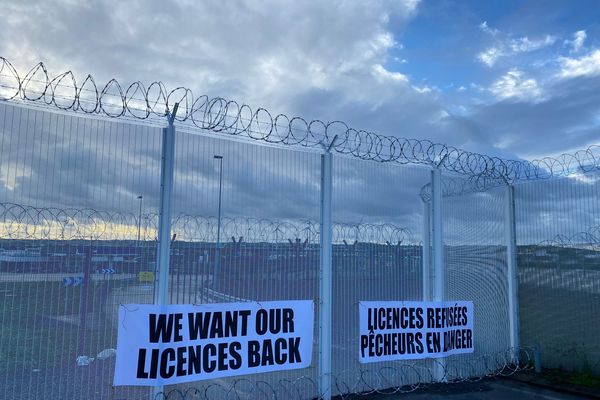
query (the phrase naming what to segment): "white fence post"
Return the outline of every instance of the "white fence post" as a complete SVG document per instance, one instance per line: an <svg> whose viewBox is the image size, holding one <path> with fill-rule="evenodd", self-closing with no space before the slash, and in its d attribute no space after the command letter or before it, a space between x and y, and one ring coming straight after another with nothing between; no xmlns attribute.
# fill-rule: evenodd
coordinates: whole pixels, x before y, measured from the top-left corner
<svg viewBox="0 0 600 400"><path fill-rule="evenodd" d="M509 322L510 336L510 345L512 349L513 362L518 362L519 348L520 344L519 335L519 314L518 291L518 279L517 258L516 235L515 212L514 186L506 185L505 203L506 207L505 216L505 233L507 252L508 286Z"/></svg>
<svg viewBox="0 0 600 400"><path fill-rule="evenodd" d="M331 355L332 349L332 160L332 155L330 151L338 136L335 136L329 147L325 149L325 153L321 155L321 182L320 205L320 292L319 325L319 390L321 398L330 400L332 393L331 387L332 377L332 359Z"/></svg>
<svg viewBox="0 0 600 400"><path fill-rule="evenodd" d="M431 301L431 226L431 200L422 199L423 207L423 233L422 256L422 301Z"/></svg>
<svg viewBox="0 0 600 400"><path fill-rule="evenodd" d="M432 242L433 268L434 272L433 281L433 301L444 301L444 283L445 273L442 220L442 180L440 168L436 168L431 171L431 201L433 238ZM446 362L445 357L436 360L434 371L434 379L437 381L445 381L446 375L445 370Z"/></svg>
<svg viewBox="0 0 600 400"><path fill-rule="evenodd" d="M168 126L163 129L161 157L161 177L159 207L158 240L157 256L156 260L157 276L155 277L156 283L156 287L154 295L154 303L158 305L164 305L169 303L168 293L169 285L169 274L171 246L171 222L172 196L174 176L175 148L175 133L174 120L179 104L176 103L171 114L168 115ZM165 399L162 386L154 386L152 392L152 399L157 399L159 394L162 393Z"/></svg>

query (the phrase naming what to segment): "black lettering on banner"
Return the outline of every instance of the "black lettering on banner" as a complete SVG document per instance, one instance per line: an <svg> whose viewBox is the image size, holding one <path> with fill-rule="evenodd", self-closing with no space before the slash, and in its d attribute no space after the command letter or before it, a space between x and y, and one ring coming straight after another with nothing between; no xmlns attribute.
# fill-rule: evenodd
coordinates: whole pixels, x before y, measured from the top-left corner
<svg viewBox="0 0 600 400"><path fill-rule="evenodd" d="M178 377L185 376L187 372L185 367L187 363L187 359L186 355L187 349L186 347L180 347L178 348L177 349L177 361L176 366L177 364L176 375Z"/></svg>
<svg viewBox="0 0 600 400"><path fill-rule="evenodd" d="M225 311L224 317L222 312L206 312L188 313L189 336L191 340L214 338L245 336L247 335L248 318L251 313L250 310L235 310L231 311Z"/></svg>
<svg viewBox="0 0 600 400"><path fill-rule="evenodd" d="M280 365L284 364L287 360L287 352L284 350L287 350L287 343L286 339L282 338L279 338L275 340L274 359L276 364Z"/></svg>
<svg viewBox="0 0 600 400"><path fill-rule="evenodd" d="M251 313L251 311L249 310L243 310L239 311L239 315L240 315L242 319L241 330L241 336L246 336L247 334L247 324L248 318Z"/></svg>
<svg viewBox="0 0 600 400"><path fill-rule="evenodd" d="M424 323L423 316L423 309L422 307L418 307L416 310L416 318L417 320L416 327L419 329L423 328Z"/></svg>
<svg viewBox="0 0 600 400"><path fill-rule="evenodd" d="M229 361L229 368L233 370L239 369L240 368L242 364L242 360L241 356L239 352L241 349L241 343L237 341L233 341L235 342L230 343L229 352L231 358Z"/></svg>
<svg viewBox="0 0 600 400"><path fill-rule="evenodd" d="M407 353L410 354L414 354L415 352L414 335L412 332L408 332L407 335Z"/></svg>
<svg viewBox="0 0 600 400"><path fill-rule="evenodd" d="M223 337L223 317L221 312L214 312L212 318L210 332L209 337L212 338L219 338Z"/></svg>
<svg viewBox="0 0 600 400"><path fill-rule="evenodd" d="M183 336L181 335L182 323L181 321L184 315L180 313L176 313L175 315L174 313L175 323L174 342L179 342L183 341Z"/></svg>
<svg viewBox="0 0 600 400"><path fill-rule="evenodd" d="M382 345L383 338L381 334L377 334L376 336L375 334L375 353L377 357L379 357L383 354L383 350Z"/></svg>
<svg viewBox="0 0 600 400"><path fill-rule="evenodd" d="M369 342L369 338L368 335L361 335L361 352L362 358L366 358L365 351L368 347Z"/></svg>
<svg viewBox="0 0 600 400"><path fill-rule="evenodd" d="M393 354L392 351L392 347L391 349L392 342L391 337L396 335L392 334L385 334L383 348L384 346L383 353L386 355Z"/></svg>
<svg viewBox="0 0 600 400"><path fill-rule="evenodd" d="M433 328L435 327L434 312L435 310L432 308L427 307L427 327L429 328Z"/></svg>
<svg viewBox="0 0 600 400"><path fill-rule="evenodd" d="M294 326L294 313L293 309L289 308L284 308L283 311L283 333L292 333L295 331Z"/></svg>
<svg viewBox="0 0 600 400"><path fill-rule="evenodd" d="M432 336L433 348L432 352L435 353L439 353L441 350L441 340L440 333L438 332L432 332Z"/></svg>
<svg viewBox="0 0 600 400"><path fill-rule="evenodd" d="M216 360L208 358L216 356L217 352L215 345L211 343L205 345L202 353L202 357L204 369L205 372L210 373L216 369L217 365Z"/></svg>
<svg viewBox="0 0 600 400"><path fill-rule="evenodd" d="M248 367L251 368L256 367L260 365L260 361L261 359L259 351L260 351L260 344L257 340L252 340L248 342Z"/></svg>
<svg viewBox="0 0 600 400"><path fill-rule="evenodd" d="M138 352L138 357L137 370L136 377L139 379L143 379L148 378L148 374L145 370L146 349L142 348L140 348Z"/></svg>
<svg viewBox="0 0 600 400"><path fill-rule="evenodd" d="M227 370L227 360L228 354L226 350L228 349L229 345L228 343L219 343L218 346L218 358L217 356L218 364L218 370L221 371Z"/></svg>
<svg viewBox="0 0 600 400"><path fill-rule="evenodd" d="M189 332L190 340L197 340L198 338L203 339L207 338L209 327L211 312L205 312L207 313L199 312L196 313L188 313L188 320Z"/></svg>
<svg viewBox="0 0 600 400"><path fill-rule="evenodd" d="M274 361L273 356L273 352L272 341L269 339L265 339L261 345L262 349L261 354L261 366L266 366L273 365Z"/></svg>
<svg viewBox="0 0 600 400"><path fill-rule="evenodd" d="M302 362L299 348L300 342L300 337L295 337L293 338L288 338L289 358L289 363L300 363Z"/></svg>
<svg viewBox="0 0 600 400"><path fill-rule="evenodd" d="M268 328L268 314L267 310L263 309L261 309L257 311L255 321L255 325L256 325L255 329L257 334L259 335L263 335L267 332Z"/></svg>
<svg viewBox="0 0 600 400"><path fill-rule="evenodd" d="M158 372L159 356L160 354L159 349L152 349L151 353L151 357L150 370L149 378L153 379L157 378Z"/></svg>
<svg viewBox="0 0 600 400"><path fill-rule="evenodd" d="M269 332L272 334L276 334L280 332L281 330L282 323L282 319L281 310L279 309L270 309L269 312Z"/></svg>
<svg viewBox="0 0 600 400"><path fill-rule="evenodd" d="M188 375L197 374L201 373L202 369L201 368L201 345L195 346L188 346L188 358L189 362L188 367Z"/></svg>
<svg viewBox="0 0 600 400"><path fill-rule="evenodd" d="M397 352L402 355L406 353L407 352L406 337L404 333L401 333L398 338L399 339L398 342Z"/></svg>
<svg viewBox="0 0 600 400"><path fill-rule="evenodd" d="M166 348L162 353L160 359L160 377L164 379L171 378L175 373L175 366L168 363L171 361L175 361L176 355L175 350L171 348Z"/></svg>
<svg viewBox="0 0 600 400"><path fill-rule="evenodd" d="M398 308L394 308L393 310L392 308L392 329L397 329L399 328L400 316L401 312ZM388 325L389 327L389 323L388 321Z"/></svg>
<svg viewBox="0 0 600 400"><path fill-rule="evenodd" d="M256 323L255 330L258 335L263 335L268 332L274 335L281 333L288 333L294 331L293 318L293 309L284 309L274 308L268 310L262 309L257 311L256 316Z"/></svg>
<svg viewBox="0 0 600 400"><path fill-rule="evenodd" d="M375 339L375 335L371 333L368 337L369 339L369 357L374 357L375 355L374 348L375 344L374 337Z"/></svg>
<svg viewBox="0 0 600 400"><path fill-rule="evenodd" d="M443 323L443 319L441 314L441 310L438 306L434 308L435 312L435 328L442 328L444 327Z"/></svg>
<svg viewBox="0 0 600 400"><path fill-rule="evenodd" d="M235 311L229 311L225 313L225 331L224 333L225 337L232 337L237 336L238 311L234 310Z"/></svg>
<svg viewBox="0 0 600 400"><path fill-rule="evenodd" d="M149 337L150 343L156 343L160 342L165 343L173 341L175 342L179 342L183 340L181 333L182 326L181 322L182 314L179 313L175 314L159 314L157 319L157 314L149 314Z"/></svg>
<svg viewBox="0 0 600 400"><path fill-rule="evenodd" d="M172 334L173 328L173 315L159 314L157 320L157 314L149 314L149 339L150 343L157 343L160 341L164 343L170 342Z"/></svg>
<svg viewBox="0 0 600 400"><path fill-rule="evenodd" d="M402 307L400 311L400 315L401 319L400 327L403 329L407 329L410 323L409 316L409 309Z"/></svg>
<svg viewBox="0 0 600 400"><path fill-rule="evenodd" d="M416 353L421 354L423 354L424 348L422 341L422 332L417 332L415 335L416 349Z"/></svg>
<svg viewBox="0 0 600 400"><path fill-rule="evenodd" d="M384 308L379 308L378 311L378 321L377 326L379 330L381 330L385 329L385 323L384 321L386 313L386 309Z"/></svg>

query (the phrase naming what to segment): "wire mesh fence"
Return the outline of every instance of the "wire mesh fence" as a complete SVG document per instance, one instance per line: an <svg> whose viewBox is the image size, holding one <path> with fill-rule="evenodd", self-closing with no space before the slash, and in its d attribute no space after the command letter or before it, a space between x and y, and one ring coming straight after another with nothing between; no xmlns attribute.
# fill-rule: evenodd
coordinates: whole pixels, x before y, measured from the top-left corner
<svg viewBox="0 0 600 400"><path fill-rule="evenodd" d="M393 138L351 129L340 122L327 123L283 116L220 99L198 98L182 87L169 92L158 82L146 88L138 82L124 89L113 80L100 90L91 77L78 84L70 72L51 78L42 63L21 77L7 60L0 58L1 96L0 109L0 313L0 397L10 399L144 399L152 396L148 388L112 386L119 305L152 303L156 300L161 160L161 120L178 102L183 108L177 119L168 301L172 304L191 304L310 299L316 306L312 363L310 368L166 386L154 397L174 399L251 398L316 398L324 393L320 376L321 260L321 153L334 152L332 188L332 332L330 388L333 395L410 392L437 382L467 381L532 369L534 348L540 349L544 366L598 369L599 343L592 327L598 326L600 278L599 247L598 158L594 147L572 155L532 162L502 160L424 141ZM429 273L437 273L431 236L439 227L429 220L430 209L442 210L443 299L474 301L475 352L446 358L364 364L358 361L358 301L419 300L430 298ZM520 345L511 335L509 226L507 226L507 184L515 185L520 327ZM443 169L441 205L431 193L431 168Z"/></svg>
<svg viewBox="0 0 600 400"><path fill-rule="evenodd" d="M542 184L538 182L517 186L517 212L520 307L522 323L522 342L540 347L544 367L600 373L600 339L596 333L600 320L600 239L597 228L600 224L599 177L597 172L583 175L575 175Z"/></svg>

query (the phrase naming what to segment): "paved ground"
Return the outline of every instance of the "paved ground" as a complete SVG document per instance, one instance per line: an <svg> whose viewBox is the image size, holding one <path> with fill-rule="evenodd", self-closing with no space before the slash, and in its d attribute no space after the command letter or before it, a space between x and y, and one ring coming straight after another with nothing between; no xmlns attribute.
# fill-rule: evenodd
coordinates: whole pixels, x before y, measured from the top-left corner
<svg viewBox="0 0 600 400"><path fill-rule="evenodd" d="M477 400L502 400L506 399L533 400L575 400L588 399L592 397L579 396L542 388L508 379L492 379L474 383L442 385L429 388L429 389L408 394L365 396L359 398L366 400L422 400L426 399Z"/></svg>

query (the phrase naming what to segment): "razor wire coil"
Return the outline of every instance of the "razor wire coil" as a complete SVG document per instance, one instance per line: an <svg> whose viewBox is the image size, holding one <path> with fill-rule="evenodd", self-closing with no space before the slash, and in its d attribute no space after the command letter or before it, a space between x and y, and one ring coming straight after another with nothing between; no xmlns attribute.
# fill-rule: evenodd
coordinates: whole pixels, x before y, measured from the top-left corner
<svg viewBox="0 0 600 400"><path fill-rule="evenodd" d="M67 208L46 208L10 203L0 203L0 238L9 239L20 239L93 240L136 240L139 230L141 240L150 241L155 240L158 229L158 213L148 213L140 215L91 209ZM318 243L320 231L318 222L309 220L305 221L242 217L221 217L221 235L225 238L257 243L285 243L289 244ZM382 224L359 223L361 224L333 223L333 239L334 243L351 245L358 242L366 242L392 245L403 244L416 244L412 234L408 229L388 223ZM200 242L216 242L219 221L217 217L185 214L177 214L172 218L172 231L177 234L178 240Z"/></svg>
<svg viewBox="0 0 600 400"><path fill-rule="evenodd" d="M425 164L474 178L470 181L486 185L492 182L513 182L521 180L541 179L581 172L589 172L600 168L600 146L593 145L587 149L554 157L546 157L531 161L502 159L468 151L423 139L412 139L377 134L369 131L352 128L342 121L307 120L301 117L282 114L273 114L264 108L253 108L248 105L218 97L203 95L196 97L190 89L183 87L168 90L162 82L154 81L148 87L138 80L125 88L115 79L111 79L104 85L98 85L92 75L88 75L80 84L71 70L52 77L43 63L38 63L21 77L14 66L5 58L0 57L0 100L29 102L41 104L64 111L72 111L114 118L129 118L135 120L161 119L170 114L175 104L179 104L175 121L181 125L200 130L226 134L274 144L307 147L331 146L332 151L366 160L404 164Z"/></svg>
<svg viewBox="0 0 600 400"><path fill-rule="evenodd" d="M511 348L495 353L458 361L447 360L447 365L433 359L429 363L434 365L425 366L420 362L394 362L378 368L363 368L347 372L341 371L332 375L332 389L339 399L347 399L378 394L404 394L426 389L435 385L477 382L489 378L511 376L519 372L533 370L534 348L521 347L516 349ZM157 395L156 400L176 399L180 400L224 398L229 399L296 399L301 400L313 398L318 392L318 384L311 377L304 376L294 379L286 378L272 381L244 378L234 379L221 383L212 382L204 384L198 383L186 388L167 388L164 392ZM441 377L434 378L432 371L434 366L439 367L442 373Z"/></svg>

